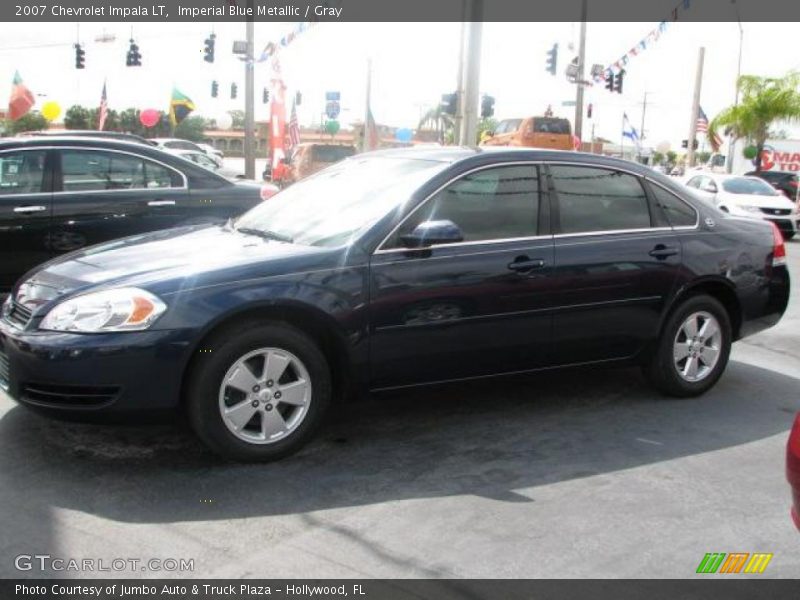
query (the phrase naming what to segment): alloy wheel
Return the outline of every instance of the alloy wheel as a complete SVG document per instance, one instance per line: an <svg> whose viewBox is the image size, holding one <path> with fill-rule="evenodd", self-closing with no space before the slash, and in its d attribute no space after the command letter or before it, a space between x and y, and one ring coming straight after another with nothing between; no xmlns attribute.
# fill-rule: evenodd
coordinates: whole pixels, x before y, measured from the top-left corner
<svg viewBox="0 0 800 600"><path fill-rule="evenodd" d="M705 311L698 311L689 315L678 330L674 340L673 351L673 363L680 377L687 382L695 383L701 381L710 375L719 361L722 345L722 334L720 325L716 318L710 313Z"/></svg>

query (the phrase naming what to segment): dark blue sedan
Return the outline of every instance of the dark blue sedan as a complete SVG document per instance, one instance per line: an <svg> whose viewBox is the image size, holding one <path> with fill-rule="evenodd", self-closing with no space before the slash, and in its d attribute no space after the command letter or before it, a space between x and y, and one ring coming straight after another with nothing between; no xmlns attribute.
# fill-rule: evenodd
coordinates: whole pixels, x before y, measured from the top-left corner
<svg viewBox="0 0 800 600"><path fill-rule="evenodd" d="M711 388L723 374L733 341L776 324L786 307L790 289L783 240L772 224L724 215L665 177L637 164L592 155L530 150L398 149L354 157L295 185L227 224L193 226L124 238L58 258L24 275L5 304L0 323L0 384L21 404L52 414L116 416L147 411L184 410L198 435L218 453L243 460L269 460L287 455L309 441L332 403L367 392L589 363L640 364L656 388L669 396L695 396Z"/></svg>

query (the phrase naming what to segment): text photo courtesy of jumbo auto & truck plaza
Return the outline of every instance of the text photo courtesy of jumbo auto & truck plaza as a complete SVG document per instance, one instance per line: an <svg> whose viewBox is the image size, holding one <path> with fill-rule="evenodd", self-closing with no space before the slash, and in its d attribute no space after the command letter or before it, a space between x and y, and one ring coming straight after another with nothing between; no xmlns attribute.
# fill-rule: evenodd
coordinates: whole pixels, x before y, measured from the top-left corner
<svg viewBox="0 0 800 600"><path fill-rule="evenodd" d="M779 0L155 0L15 0L0 3L0 600L231 600L355 598L360 600L795 599L800 595L800 297L793 288L800 277L800 70L796 47L800 5Z"/></svg>

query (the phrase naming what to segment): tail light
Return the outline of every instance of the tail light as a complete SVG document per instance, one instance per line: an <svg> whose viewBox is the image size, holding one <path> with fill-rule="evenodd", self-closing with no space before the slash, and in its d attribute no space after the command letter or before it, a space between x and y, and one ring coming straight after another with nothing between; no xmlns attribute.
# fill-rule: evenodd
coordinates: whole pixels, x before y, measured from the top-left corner
<svg viewBox="0 0 800 600"><path fill-rule="evenodd" d="M783 236L780 230L775 223L770 222L773 233L773 251L772 266L779 266L787 264L786 257L786 251Z"/></svg>
<svg viewBox="0 0 800 600"><path fill-rule="evenodd" d="M800 414L798 414L795 419L793 428L792 428L787 446L789 453L800 459Z"/></svg>
<svg viewBox="0 0 800 600"><path fill-rule="evenodd" d="M279 190L277 187L271 184L263 184L260 191L260 196L262 200L267 200L276 194Z"/></svg>

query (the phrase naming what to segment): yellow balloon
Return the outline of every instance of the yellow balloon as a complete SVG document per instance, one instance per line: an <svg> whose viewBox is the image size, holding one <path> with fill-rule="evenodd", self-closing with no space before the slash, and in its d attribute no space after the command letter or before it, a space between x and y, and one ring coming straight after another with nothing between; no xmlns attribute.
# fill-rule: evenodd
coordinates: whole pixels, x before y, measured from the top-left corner
<svg viewBox="0 0 800 600"><path fill-rule="evenodd" d="M53 121L58 118L61 112L61 107L57 102L53 101L49 101L44 104L42 108L41 113L48 121Z"/></svg>

